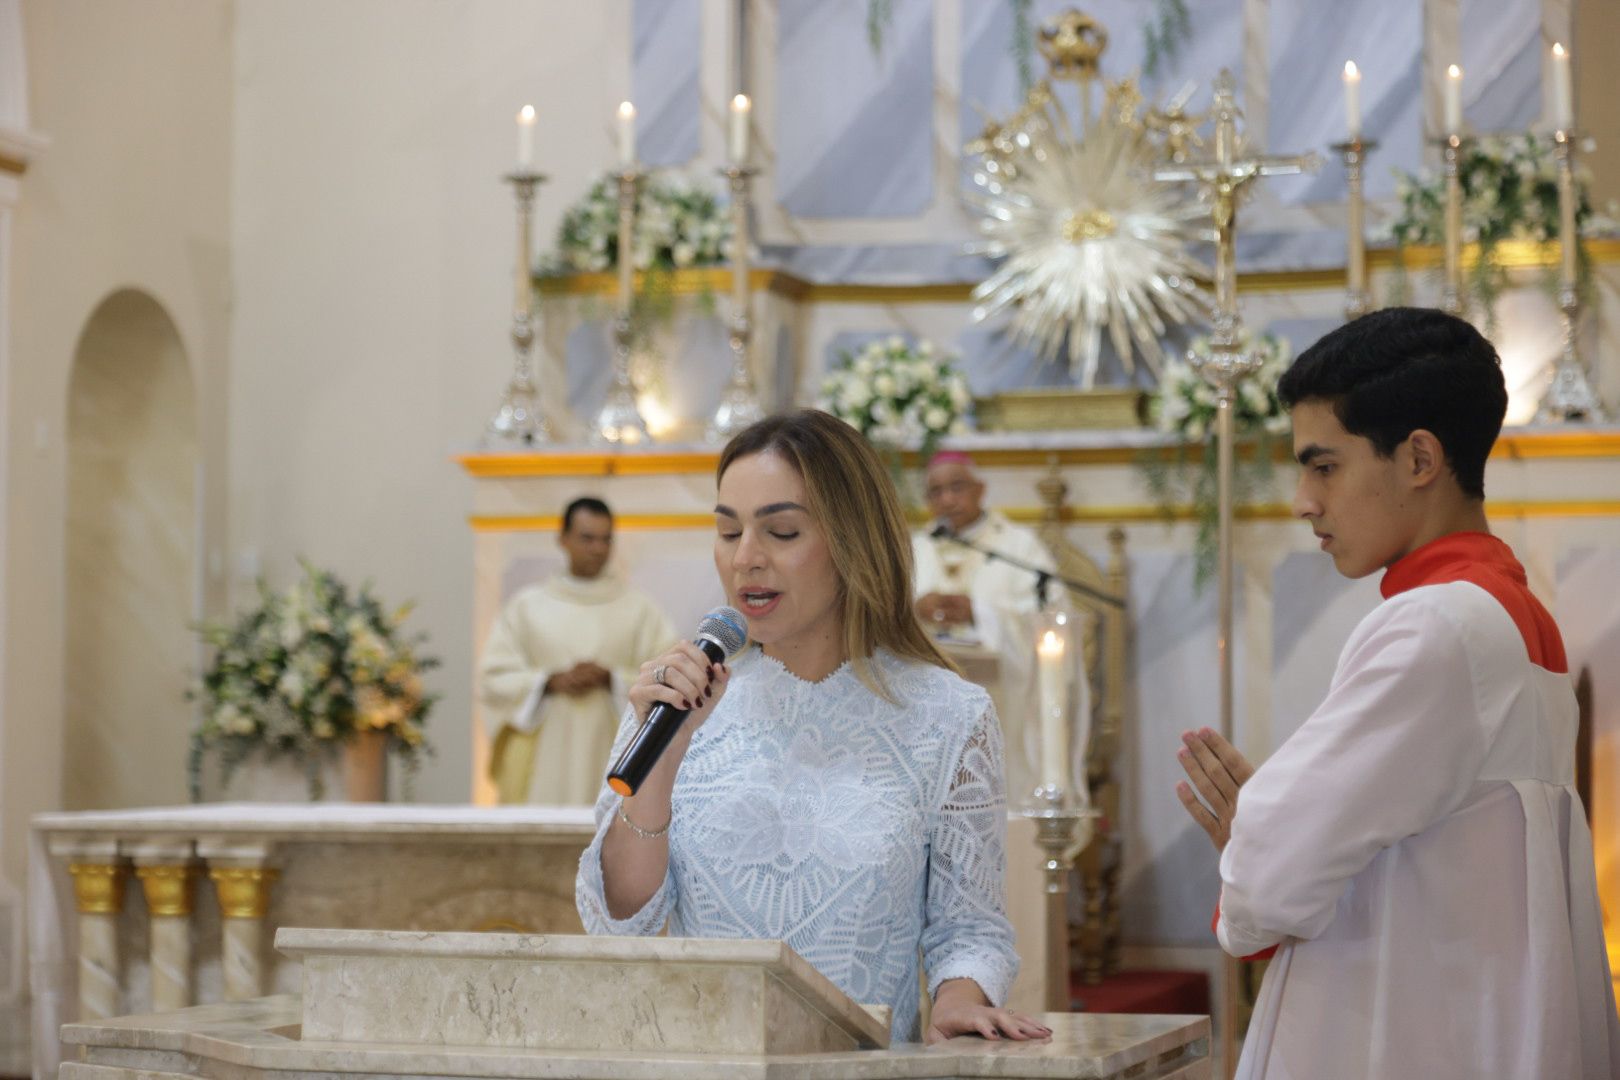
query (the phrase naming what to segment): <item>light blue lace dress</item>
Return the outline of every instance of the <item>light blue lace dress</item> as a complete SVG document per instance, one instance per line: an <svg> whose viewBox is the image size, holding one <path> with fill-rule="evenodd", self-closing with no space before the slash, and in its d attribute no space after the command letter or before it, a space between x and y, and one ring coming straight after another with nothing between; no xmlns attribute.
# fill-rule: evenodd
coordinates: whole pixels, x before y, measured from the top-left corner
<svg viewBox="0 0 1620 1080"><path fill-rule="evenodd" d="M1004 899L1006 817L999 724L986 691L943 669L878 653L874 660L900 706L887 702L863 685L847 664L817 684L806 683L753 647L733 664L732 684L712 715L694 736L674 788L669 873L643 909L620 921L609 917L603 897L600 846L621 799L605 786L596 804L597 836L581 857L576 903L589 934L654 935L667 923L677 936L783 939L857 1002L891 1005L894 1040L919 1040L918 966L920 949L930 995L947 979L971 977L995 1004L1003 1004L1019 967ZM633 715L627 712L614 755L633 731Z"/></svg>

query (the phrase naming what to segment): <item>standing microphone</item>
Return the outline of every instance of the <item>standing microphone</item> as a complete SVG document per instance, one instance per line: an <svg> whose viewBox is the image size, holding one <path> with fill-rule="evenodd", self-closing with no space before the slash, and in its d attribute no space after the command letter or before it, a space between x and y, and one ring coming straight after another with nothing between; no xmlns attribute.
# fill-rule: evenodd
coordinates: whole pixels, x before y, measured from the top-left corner
<svg viewBox="0 0 1620 1080"><path fill-rule="evenodd" d="M607 775L608 786L623 797L635 794L691 711L683 710L664 702L657 702ZM713 610L701 621L693 642L713 664L725 663L742 648L747 638L746 620L736 609L724 605Z"/></svg>
<svg viewBox="0 0 1620 1080"><path fill-rule="evenodd" d="M950 534L950 530L947 524L941 523L933 528L928 534L930 539L937 540L947 538Z"/></svg>

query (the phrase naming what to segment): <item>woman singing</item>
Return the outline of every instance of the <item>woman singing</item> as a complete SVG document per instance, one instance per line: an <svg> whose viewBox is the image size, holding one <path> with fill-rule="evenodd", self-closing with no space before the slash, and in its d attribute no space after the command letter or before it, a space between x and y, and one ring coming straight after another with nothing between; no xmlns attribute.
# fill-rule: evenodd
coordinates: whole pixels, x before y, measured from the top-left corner
<svg viewBox="0 0 1620 1080"><path fill-rule="evenodd" d="M1004 914L1005 818L1000 727L986 691L960 678L915 620L911 594L911 546L898 496L879 458L857 432L829 414L808 410L763 420L731 439L717 465L715 564L730 602L748 617L751 645L730 665L715 665L686 642L642 666L618 740L617 754L657 701L693 710L636 795L622 799L605 786L596 804L597 836L582 857L575 897L588 933L654 935L667 923L675 936L782 939L856 1001L891 1005L893 1039L935 1041L973 1032L988 1038L1045 1038L1050 1029L1000 1006L1019 967L1010 924ZM919 1032L919 950L933 1004L928 1031Z"/></svg>

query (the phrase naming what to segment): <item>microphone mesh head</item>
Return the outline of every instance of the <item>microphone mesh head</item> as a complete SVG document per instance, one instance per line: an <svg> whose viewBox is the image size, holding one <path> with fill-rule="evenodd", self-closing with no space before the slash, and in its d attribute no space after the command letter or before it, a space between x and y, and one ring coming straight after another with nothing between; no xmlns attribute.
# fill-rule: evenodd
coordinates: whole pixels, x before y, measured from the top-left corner
<svg viewBox="0 0 1620 1080"><path fill-rule="evenodd" d="M698 628L697 637L706 637L720 645L728 660L741 650L747 639L747 622L740 612L730 606L722 606L714 609L703 618Z"/></svg>

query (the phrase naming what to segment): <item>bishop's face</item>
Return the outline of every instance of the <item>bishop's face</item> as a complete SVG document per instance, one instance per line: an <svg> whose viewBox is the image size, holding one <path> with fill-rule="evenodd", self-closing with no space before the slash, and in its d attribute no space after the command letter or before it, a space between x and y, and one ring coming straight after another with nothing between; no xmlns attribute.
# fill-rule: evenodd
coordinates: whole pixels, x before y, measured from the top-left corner
<svg viewBox="0 0 1620 1080"><path fill-rule="evenodd" d="M929 510L936 519L948 525L953 532L959 532L981 517L984 486L966 463L958 461L943 461L930 466L925 477L925 494Z"/></svg>
<svg viewBox="0 0 1620 1080"><path fill-rule="evenodd" d="M1402 472L1410 472L1411 440L1398 446L1391 457L1381 457L1369 439L1346 432L1329 402L1308 399L1292 408L1293 447L1302 469L1293 502L1294 513L1309 524L1340 573L1355 580L1385 568L1416 547L1417 528L1407 486L1401 483Z"/></svg>

